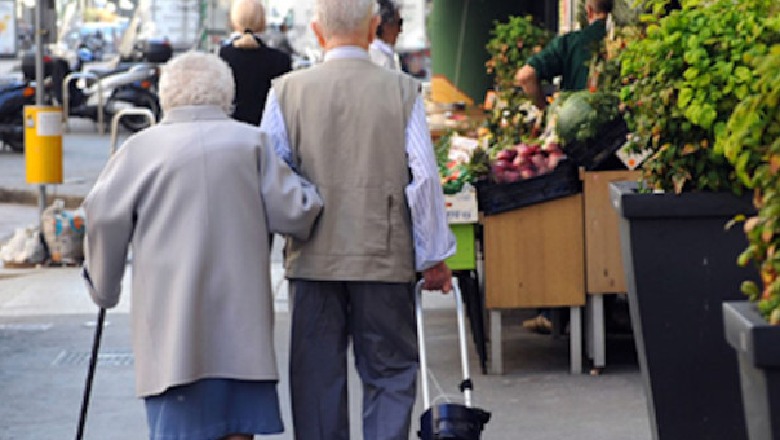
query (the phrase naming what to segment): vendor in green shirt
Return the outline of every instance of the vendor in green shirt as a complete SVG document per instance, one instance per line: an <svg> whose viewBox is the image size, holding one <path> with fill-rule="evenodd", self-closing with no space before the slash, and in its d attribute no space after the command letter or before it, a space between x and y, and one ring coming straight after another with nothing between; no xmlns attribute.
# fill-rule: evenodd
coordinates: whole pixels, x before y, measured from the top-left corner
<svg viewBox="0 0 780 440"><path fill-rule="evenodd" d="M529 58L526 64L516 73L515 80L531 98L533 103L540 109L544 109L546 105L541 86L541 80L551 81L556 76L562 76L561 89L565 91L574 91L586 88L589 74L589 64L598 45L606 36L606 21L613 8L614 0L588 0L586 4L588 27L556 37L540 52Z"/></svg>
<svg viewBox="0 0 780 440"><path fill-rule="evenodd" d="M589 65L595 50L606 35L606 25L607 17L613 11L614 0L587 0L586 8L588 27L556 37L541 51L528 59L527 63L516 73L515 80L530 98L535 106L542 110L546 109L546 103L541 86L541 80L551 81L555 76L562 76L561 89L565 91L575 91L587 88L590 70ZM523 321L523 327L537 333L550 333L552 326L549 309L540 309L536 317Z"/></svg>

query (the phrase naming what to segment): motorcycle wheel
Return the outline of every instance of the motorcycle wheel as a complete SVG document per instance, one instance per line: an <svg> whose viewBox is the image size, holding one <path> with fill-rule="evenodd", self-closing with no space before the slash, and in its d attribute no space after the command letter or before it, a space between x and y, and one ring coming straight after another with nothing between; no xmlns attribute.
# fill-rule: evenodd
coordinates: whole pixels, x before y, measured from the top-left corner
<svg viewBox="0 0 780 440"><path fill-rule="evenodd" d="M23 137L18 137L10 136L2 139L4 143L5 143L15 152L21 153L24 152L24 141Z"/></svg>
<svg viewBox="0 0 780 440"><path fill-rule="evenodd" d="M158 121L160 116L160 107L158 101L153 95L147 93L138 97L133 105L137 107L149 109L154 115L156 121ZM150 126L148 119L142 116L134 116L124 116L120 121L120 123L123 127L132 132L137 132Z"/></svg>

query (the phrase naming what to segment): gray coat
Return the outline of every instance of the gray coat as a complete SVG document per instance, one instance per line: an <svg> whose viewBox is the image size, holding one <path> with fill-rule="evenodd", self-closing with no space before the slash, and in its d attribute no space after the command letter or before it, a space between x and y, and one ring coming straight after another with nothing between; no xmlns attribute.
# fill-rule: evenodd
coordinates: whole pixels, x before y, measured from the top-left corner
<svg viewBox="0 0 780 440"><path fill-rule="evenodd" d="M269 260L269 232L306 239L323 205L314 187L296 175L279 159L258 128L231 120L217 106L174 107L159 125L131 137L109 161L84 203L87 218L86 263L91 296L100 307L111 308L119 301L120 285L130 244L133 250L132 305L133 341L136 369L136 389L139 396L156 395L173 386L209 377L261 380L278 379L272 332L273 320Z"/></svg>

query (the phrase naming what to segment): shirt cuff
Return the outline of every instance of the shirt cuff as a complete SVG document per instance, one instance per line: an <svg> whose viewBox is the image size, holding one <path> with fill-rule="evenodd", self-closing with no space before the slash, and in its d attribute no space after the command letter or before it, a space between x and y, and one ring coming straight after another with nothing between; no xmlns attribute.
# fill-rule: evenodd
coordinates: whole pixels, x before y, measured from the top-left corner
<svg viewBox="0 0 780 440"><path fill-rule="evenodd" d="M447 234L447 244L443 249L439 249L440 253L437 253L426 255L424 259L418 260L416 265L419 272L422 272L430 268L452 256L456 253L457 245L454 235L448 227Z"/></svg>

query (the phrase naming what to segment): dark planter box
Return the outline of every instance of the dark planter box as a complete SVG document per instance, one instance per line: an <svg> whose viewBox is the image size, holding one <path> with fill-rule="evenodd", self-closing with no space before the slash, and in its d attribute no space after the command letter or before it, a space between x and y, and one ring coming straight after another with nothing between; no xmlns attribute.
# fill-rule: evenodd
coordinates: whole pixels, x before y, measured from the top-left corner
<svg viewBox="0 0 780 440"><path fill-rule="evenodd" d="M737 353L744 406L744 411L750 440L780 440L780 326L770 326L757 311L754 304L744 301L728 303L723 304L723 314L726 338L729 344Z"/></svg>
<svg viewBox="0 0 780 440"><path fill-rule="evenodd" d="M580 181L576 164L569 160L563 160L551 173L512 183L496 183L481 181L475 183L478 195L479 210L486 215L494 215L532 205L582 192L582 185Z"/></svg>
<svg viewBox="0 0 780 440"><path fill-rule="evenodd" d="M754 211L749 196L741 198L726 193L640 194L636 192L637 182L612 182L610 189L612 202L620 217L621 247L633 330L654 439L743 440L747 439L735 358L724 339L721 308L723 301L743 299L739 288L742 281L757 278L754 269L737 267L736 259L748 244L740 227L725 230L723 226L737 214L747 214Z"/></svg>

